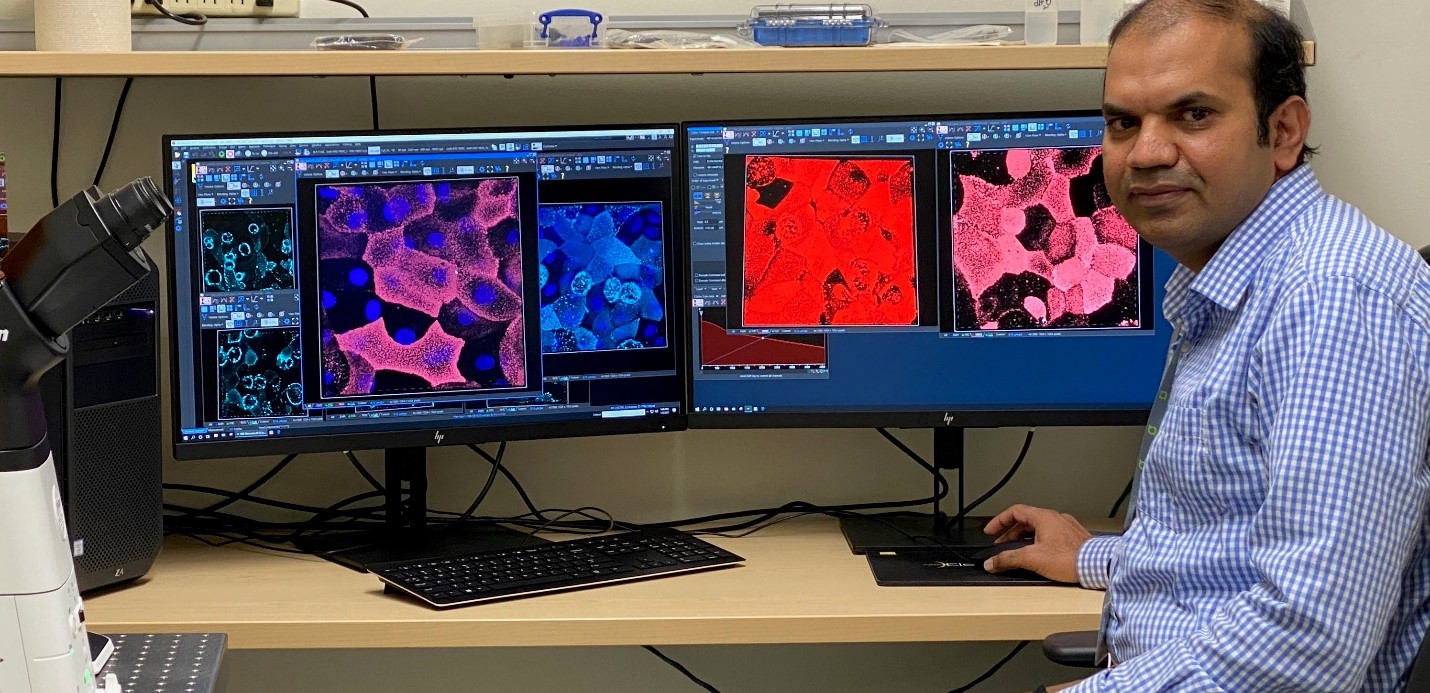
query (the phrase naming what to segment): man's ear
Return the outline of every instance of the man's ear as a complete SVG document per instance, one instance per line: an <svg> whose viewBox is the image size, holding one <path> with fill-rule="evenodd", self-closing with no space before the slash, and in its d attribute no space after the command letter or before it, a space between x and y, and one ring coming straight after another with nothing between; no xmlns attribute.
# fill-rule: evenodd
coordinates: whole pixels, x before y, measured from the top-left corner
<svg viewBox="0 0 1430 693"><path fill-rule="evenodd" d="M1280 105L1269 117L1269 133L1278 177L1287 173L1297 166L1301 158L1311 124L1311 114L1309 106L1305 99L1299 96L1292 96Z"/></svg>

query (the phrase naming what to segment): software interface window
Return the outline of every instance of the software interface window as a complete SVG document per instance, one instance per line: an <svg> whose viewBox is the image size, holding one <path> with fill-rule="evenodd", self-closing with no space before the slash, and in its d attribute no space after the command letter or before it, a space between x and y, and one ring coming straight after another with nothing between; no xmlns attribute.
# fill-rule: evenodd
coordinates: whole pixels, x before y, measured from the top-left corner
<svg viewBox="0 0 1430 693"><path fill-rule="evenodd" d="M1148 407L1170 332L1157 307L1172 263L1145 244L1113 207L1101 175L1102 117L1093 114L1046 114L1041 116L908 120L707 123L686 125L690 200L695 414L861 413L938 411L1135 410Z"/></svg>
<svg viewBox="0 0 1430 693"><path fill-rule="evenodd" d="M672 268L680 268L672 226L674 127L597 130L227 137L171 140L177 360L179 443L343 434L679 414L684 384L672 335L682 334Z"/></svg>

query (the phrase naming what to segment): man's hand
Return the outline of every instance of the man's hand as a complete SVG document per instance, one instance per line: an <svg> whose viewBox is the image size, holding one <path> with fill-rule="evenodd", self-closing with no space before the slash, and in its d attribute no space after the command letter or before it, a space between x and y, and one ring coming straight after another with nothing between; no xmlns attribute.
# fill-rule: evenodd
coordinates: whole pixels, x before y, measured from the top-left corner
<svg viewBox="0 0 1430 693"><path fill-rule="evenodd" d="M995 544L1033 536L1034 543L1027 547L1005 551L985 561L984 569L995 573L1018 569L1031 570L1051 580L1068 583L1078 583L1077 558L1080 547L1093 536L1072 516L1051 510L1023 505L1014 505L993 518L984 529L985 533L994 537Z"/></svg>

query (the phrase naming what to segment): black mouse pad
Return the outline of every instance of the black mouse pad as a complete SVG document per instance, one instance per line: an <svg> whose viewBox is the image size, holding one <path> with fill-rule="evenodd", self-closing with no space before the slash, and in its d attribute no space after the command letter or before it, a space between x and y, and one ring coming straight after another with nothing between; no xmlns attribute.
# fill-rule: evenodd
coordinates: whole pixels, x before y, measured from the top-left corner
<svg viewBox="0 0 1430 693"><path fill-rule="evenodd" d="M1060 584L1028 571L1021 570L998 574L991 574L983 570L981 562L972 561L968 554L958 553L945 549L915 549L896 552L870 552L866 557L877 584L881 586L1016 586L1020 585L1039 586Z"/></svg>

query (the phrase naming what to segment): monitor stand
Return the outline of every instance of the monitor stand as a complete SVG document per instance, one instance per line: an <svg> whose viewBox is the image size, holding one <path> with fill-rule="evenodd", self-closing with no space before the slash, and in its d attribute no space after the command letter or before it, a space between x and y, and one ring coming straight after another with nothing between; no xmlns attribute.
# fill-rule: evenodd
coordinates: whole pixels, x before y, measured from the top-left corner
<svg viewBox="0 0 1430 693"><path fill-rule="evenodd" d="M939 478L934 479L935 494L931 514L908 514L873 517L841 517L841 529L853 553L862 554L873 552L936 548L940 546L984 546L993 543L982 531L990 517L963 517L964 501L964 427L934 428L933 466L937 475L943 470L957 470L957 514L952 517L942 512L938 496Z"/></svg>
<svg viewBox="0 0 1430 693"><path fill-rule="evenodd" d="M380 529L326 533L318 536L300 538L294 543L299 549L356 570L365 571L369 565L409 560L447 558L484 550L519 548L544 544L546 540L509 528L493 524L451 525L429 525L426 516L427 487L426 448L393 448L385 450L385 486L384 527Z"/></svg>

